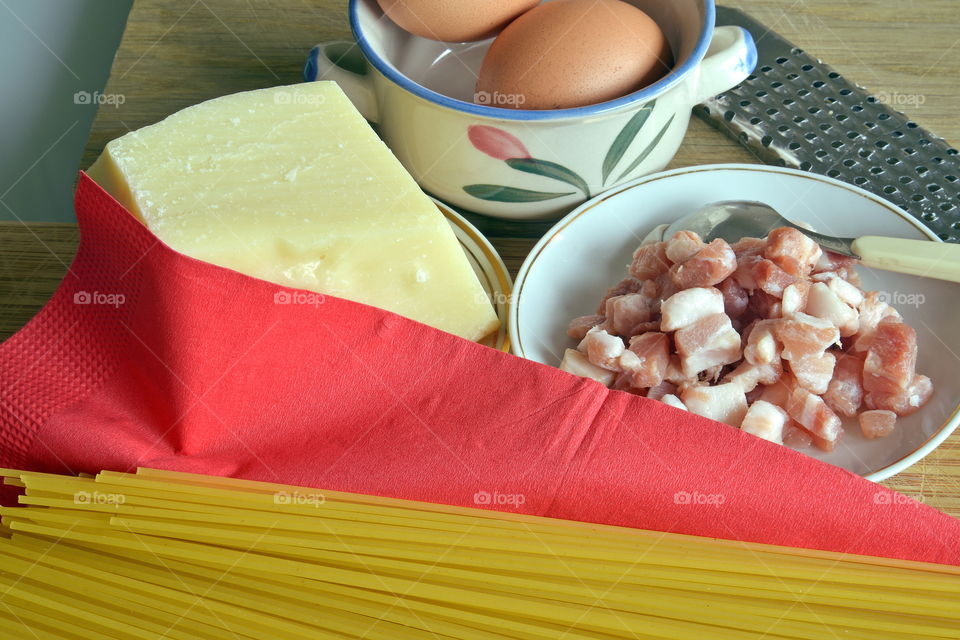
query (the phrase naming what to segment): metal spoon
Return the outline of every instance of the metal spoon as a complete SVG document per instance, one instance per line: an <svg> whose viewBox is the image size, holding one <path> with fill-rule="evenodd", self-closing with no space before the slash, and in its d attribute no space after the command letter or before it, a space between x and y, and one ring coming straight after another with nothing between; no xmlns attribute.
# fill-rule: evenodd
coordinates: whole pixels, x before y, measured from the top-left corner
<svg viewBox="0 0 960 640"><path fill-rule="evenodd" d="M856 238L840 238L817 233L790 222L767 204L751 201L723 201L709 204L666 227L661 237L668 240L676 231L687 230L695 232L708 242L720 238L732 243L744 237L764 237L773 229L786 226L797 229L830 251L860 259L862 265L869 267L960 283L960 245L947 243L875 236L863 236Z"/></svg>

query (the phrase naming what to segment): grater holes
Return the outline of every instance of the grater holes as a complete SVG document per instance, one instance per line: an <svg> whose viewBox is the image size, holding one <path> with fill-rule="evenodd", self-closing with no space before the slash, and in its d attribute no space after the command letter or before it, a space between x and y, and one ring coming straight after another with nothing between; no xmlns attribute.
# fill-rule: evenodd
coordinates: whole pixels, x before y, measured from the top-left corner
<svg viewBox="0 0 960 640"><path fill-rule="evenodd" d="M768 135L761 137L761 144L765 147L769 147L773 140L772 136Z"/></svg>
<svg viewBox="0 0 960 640"><path fill-rule="evenodd" d="M800 149L802 145L796 142L792 142L788 144L788 149L795 151Z"/></svg>
<svg viewBox="0 0 960 640"><path fill-rule="evenodd" d="M768 108L766 111L767 115L774 116L779 114L779 110L775 108Z"/></svg>
<svg viewBox="0 0 960 640"><path fill-rule="evenodd" d="M893 166L900 164L900 160L898 158L894 157L888 157L886 160L887 163Z"/></svg>
<svg viewBox="0 0 960 640"><path fill-rule="evenodd" d="M863 158L868 159L873 153L871 150L867 149L862 149L857 153Z"/></svg>
<svg viewBox="0 0 960 640"><path fill-rule="evenodd" d="M942 164L943 162L943 158L939 157L935 157L932 159L935 164Z"/></svg>
<svg viewBox="0 0 960 640"><path fill-rule="evenodd" d="M930 193L935 193L941 190L941 186L937 184L929 184L927 187L927 191L932 192Z"/></svg>
<svg viewBox="0 0 960 640"><path fill-rule="evenodd" d="M877 98L874 96L868 96L866 99L867 103L874 104L878 102Z"/></svg>
<svg viewBox="0 0 960 640"><path fill-rule="evenodd" d="M782 104L785 106L789 106L788 107L794 104L795 104L796 101L790 98L789 98L782 100Z"/></svg>
<svg viewBox="0 0 960 640"><path fill-rule="evenodd" d="M802 55L805 53L802 49L794 47L790 52L794 55Z"/></svg>
<svg viewBox="0 0 960 640"><path fill-rule="evenodd" d="M814 155L819 159L821 159L829 155L827 151L826 151L822 149L816 151Z"/></svg>
<svg viewBox="0 0 960 640"><path fill-rule="evenodd" d="M868 129L872 129L876 127L877 126L876 123L870 122L866 122L865 125Z"/></svg>
<svg viewBox="0 0 960 640"><path fill-rule="evenodd" d="M898 192L897 188L891 185L887 186L883 188L883 193L884 193L888 195Z"/></svg>
<svg viewBox="0 0 960 640"><path fill-rule="evenodd" d="M812 165L809 161L804 161L800 163L799 168L804 171L808 171L811 169Z"/></svg>
<svg viewBox="0 0 960 640"><path fill-rule="evenodd" d="M910 121L909 120L906 124L907 128L914 129L919 127L919 126L916 122Z"/></svg>
<svg viewBox="0 0 960 640"><path fill-rule="evenodd" d="M801 89L797 91L797 95L801 97L805 97L810 94L810 91L806 89Z"/></svg>
<svg viewBox="0 0 960 640"><path fill-rule="evenodd" d="M904 133L898 130L896 130L890 133L891 137L896 138L900 138L904 136Z"/></svg>
<svg viewBox="0 0 960 640"><path fill-rule="evenodd" d="M762 121L762 119L757 117L754 117L749 120L750 124L755 125L759 125Z"/></svg>
<svg viewBox="0 0 960 640"><path fill-rule="evenodd" d="M950 148L947 150L947 154L951 156L955 156L959 154L960 154L960 151L954 148Z"/></svg>
<svg viewBox="0 0 960 640"><path fill-rule="evenodd" d="M781 125L777 127L777 130L781 133L785 133L789 131L790 131L790 127L786 125Z"/></svg>
<svg viewBox="0 0 960 640"><path fill-rule="evenodd" d="M847 138L852 140L856 139L860 137L859 133L854 131L851 131L847 132Z"/></svg>
<svg viewBox="0 0 960 640"><path fill-rule="evenodd" d="M924 200L925 196L921 194L916 194L912 196L911 195L911 200L915 202L920 202Z"/></svg>
<svg viewBox="0 0 960 640"><path fill-rule="evenodd" d="M874 166L869 169L869 172L874 175L878 175L884 173L884 171L883 167L878 166Z"/></svg>
<svg viewBox="0 0 960 640"><path fill-rule="evenodd" d="M782 65L788 62L788 58L784 57L779 57L774 61L778 64Z"/></svg>
<svg viewBox="0 0 960 640"><path fill-rule="evenodd" d="M842 96L847 96L853 93L852 90L845 88L846 89L842 89L837 93Z"/></svg>
<svg viewBox="0 0 960 640"><path fill-rule="evenodd" d="M840 122L843 122L848 119L848 115L840 113L842 114L836 114L836 120Z"/></svg>
<svg viewBox="0 0 960 640"><path fill-rule="evenodd" d="M909 176L900 176L899 180L901 184L908 184L913 182L913 179Z"/></svg>
<svg viewBox="0 0 960 640"><path fill-rule="evenodd" d="M867 178L866 178L862 176L858 176L854 178L854 183L859 186L861 186L867 183L868 182Z"/></svg>
<svg viewBox="0 0 960 640"><path fill-rule="evenodd" d="M924 166L921 165L916 168L916 170L919 175L923 175L927 173L928 172L928 168Z"/></svg>
<svg viewBox="0 0 960 640"><path fill-rule="evenodd" d="M889 145L889 143L883 140L880 140L875 143L875 146L881 149L883 149Z"/></svg>
<svg viewBox="0 0 960 640"><path fill-rule="evenodd" d="M765 91L761 90L755 93L756 98L762 98L767 96L769 94Z"/></svg>
<svg viewBox="0 0 960 640"><path fill-rule="evenodd" d="M762 73L766 73L771 72L773 68L769 65L765 65L759 68L759 69Z"/></svg>
<svg viewBox="0 0 960 640"><path fill-rule="evenodd" d="M948 235L949 234L944 234L940 233L942 234L937 234L938 238L939 238L945 242L951 242L955 239L953 237Z"/></svg>
<svg viewBox="0 0 960 640"><path fill-rule="evenodd" d="M808 72L814 69L813 65L809 64L805 64L801 66L801 70L805 72Z"/></svg>
<svg viewBox="0 0 960 640"><path fill-rule="evenodd" d="M887 113L881 113L878 115L878 119L883 121L889 119L891 116Z"/></svg>
<svg viewBox="0 0 960 640"><path fill-rule="evenodd" d="M831 72L828 74L828 78L833 79L837 79L841 77L840 73L835 72Z"/></svg>
<svg viewBox="0 0 960 640"><path fill-rule="evenodd" d="M839 140L835 140L835 141L831 143L831 147L835 149L841 149L845 146L844 142L843 142Z"/></svg>
<svg viewBox="0 0 960 640"><path fill-rule="evenodd" d="M827 104L834 104L838 102L837 99L831 97L828 97L824 99Z"/></svg>
<svg viewBox="0 0 960 640"><path fill-rule="evenodd" d="M821 110L820 106L819 107L814 106L807 109L808 113L813 114L818 114Z"/></svg>
<svg viewBox="0 0 960 640"><path fill-rule="evenodd" d="M795 73L790 73L785 77L789 80L795 80L799 78L799 75Z"/></svg>
<svg viewBox="0 0 960 640"><path fill-rule="evenodd" d="M949 203L943 203L938 206L943 211L948 212L956 208L956 205L948 202ZM959 222L954 223L953 228L960 228L960 220Z"/></svg>
<svg viewBox="0 0 960 640"><path fill-rule="evenodd" d="M798 124L802 124L802 123L806 122L807 119L803 116L797 116L793 118L793 121Z"/></svg>
<svg viewBox="0 0 960 640"><path fill-rule="evenodd" d="M947 181L952 183L957 181L958 180L957 176L951 175L947 175L943 177L947 180Z"/></svg>
<svg viewBox="0 0 960 640"><path fill-rule="evenodd" d="M858 113L862 112L865 108L861 105L854 105L851 109L853 112Z"/></svg>
<svg viewBox="0 0 960 640"><path fill-rule="evenodd" d="M937 219L937 215L935 213L931 212L926 212L921 216L924 221L931 222L936 220Z"/></svg>
<svg viewBox="0 0 960 640"><path fill-rule="evenodd" d="M823 81L818 80L813 82L812 85L815 88L821 88L827 84Z"/></svg>
<svg viewBox="0 0 960 640"><path fill-rule="evenodd" d="M752 74L746 78L746 82L751 82L756 80L757 78L757 76ZM740 86L739 84L738 87Z"/></svg>
<svg viewBox="0 0 960 640"><path fill-rule="evenodd" d="M827 132L831 130L832 129L832 125L828 123L824 123L818 126L823 132Z"/></svg>
<svg viewBox="0 0 960 640"><path fill-rule="evenodd" d="M741 100L738 104L742 107L749 107L752 103L748 100Z"/></svg>
<svg viewBox="0 0 960 640"><path fill-rule="evenodd" d="M836 169L831 169L826 172L829 177L836 178L840 176L840 171Z"/></svg>
<svg viewBox="0 0 960 640"><path fill-rule="evenodd" d="M843 166L848 167L846 168L851 168L856 165L856 161L852 159L847 159L842 162Z"/></svg>
<svg viewBox="0 0 960 640"><path fill-rule="evenodd" d="M775 89L780 89L783 85L783 83L779 81L774 81L770 86Z"/></svg>
<svg viewBox="0 0 960 640"><path fill-rule="evenodd" d="M735 112L731 110L727 110L723 115L724 119L729 122L732 121L735 117Z"/></svg>
<svg viewBox="0 0 960 640"><path fill-rule="evenodd" d="M911 156L915 155L916 151L912 148L908 147L903 150L906 154Z"/></svg>
<svg viewBox="0 0 960 640"><path fill-rule="evenodd" d="M809 141L812 141L817 139L818 138L817 134L816 134L812 132L807 132L809 133L804 134L804 138Z"/></svg>

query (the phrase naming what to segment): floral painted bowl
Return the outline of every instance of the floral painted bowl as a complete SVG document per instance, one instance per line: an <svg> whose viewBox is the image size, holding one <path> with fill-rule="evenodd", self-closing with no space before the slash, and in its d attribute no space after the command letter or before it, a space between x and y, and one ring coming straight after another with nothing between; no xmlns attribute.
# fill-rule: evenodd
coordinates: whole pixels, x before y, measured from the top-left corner
<svg viewBox="0 0 960 640"><path fill-rule="evenodd" d="M408 34L384 17L375 0L350 0L350 17L356 43L331 42L313 48L304 71L306 80L336 80L366 118L375 123L387 144L424 189L440 199L466 209L504 218L529 219L559 216L604 190L665 167L677 151L687 128L692 106L741 82L756 64L756 49L749 33L740 27L714 27L715 9L713 0L629 0L654 18L664 30L677 61L672 71L658 82L622 98L587 107L552 110L519 110L492 106L493 98L475 92L476 72L491 41L456 44L436 42Z"/></svg>

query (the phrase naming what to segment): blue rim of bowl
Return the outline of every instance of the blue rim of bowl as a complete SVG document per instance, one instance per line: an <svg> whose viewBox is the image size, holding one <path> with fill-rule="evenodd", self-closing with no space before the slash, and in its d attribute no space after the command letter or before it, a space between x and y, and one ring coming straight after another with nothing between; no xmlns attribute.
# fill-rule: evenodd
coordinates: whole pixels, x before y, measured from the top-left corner
<svg viewBox="0 0 960 640"><path fill-rule="evenodd" d="M697 43L692 53L685 62L656 83L621 98L585 107L550 110L518 110L486 106L455 99L433 91L409 79L376 53L360 30L358 10L361 0L349 0L349 19L353 35L367 60L386 77L402 88L428 101L454 110L495 119L530 121L552 120L600 115L631 105L643 103L659 96L677 84L702 61L710 45L716 21L715 0L703 0L705 9L704 23Z"/></svg>

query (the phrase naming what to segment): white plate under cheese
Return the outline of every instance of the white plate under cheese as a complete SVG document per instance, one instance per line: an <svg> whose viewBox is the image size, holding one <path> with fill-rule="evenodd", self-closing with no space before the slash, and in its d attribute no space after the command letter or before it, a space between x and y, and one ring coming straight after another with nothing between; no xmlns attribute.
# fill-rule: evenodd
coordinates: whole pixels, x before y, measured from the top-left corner
<svg viewBox="0 0 960 640"><path fill-rule="evenodd" d="M471 340L480 340L498 328L499 320L447 221L333 82L315 82L233 94L189 107L160 122L111 141L88 174L145 223L165 243L184 254L282 285L330 294L384 308Z"/></svg>

